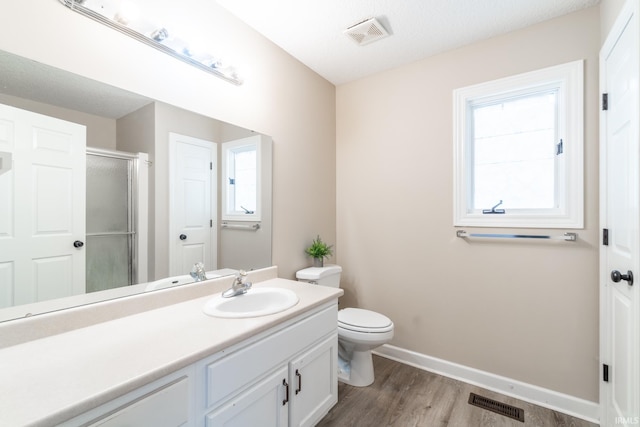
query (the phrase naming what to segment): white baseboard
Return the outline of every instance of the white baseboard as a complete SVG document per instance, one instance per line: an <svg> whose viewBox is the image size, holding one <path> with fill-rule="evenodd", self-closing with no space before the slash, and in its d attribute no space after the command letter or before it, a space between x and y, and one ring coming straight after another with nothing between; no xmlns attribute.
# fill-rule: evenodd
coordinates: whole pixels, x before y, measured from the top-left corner
<svg viewBox="0 0 640 427"><path fill-rule="evenodd" d="M421 369L458 380L509 396L591 422L599 424L599 404L555 391L490 373L394 346L386 344L373 351L374 354L390 359Z"/></svg>

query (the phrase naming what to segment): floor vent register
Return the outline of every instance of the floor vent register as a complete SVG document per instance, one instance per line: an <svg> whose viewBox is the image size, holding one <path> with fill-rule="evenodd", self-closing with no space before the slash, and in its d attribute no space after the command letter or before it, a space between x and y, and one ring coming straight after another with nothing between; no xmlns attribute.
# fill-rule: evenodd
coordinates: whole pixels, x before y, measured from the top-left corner
<svg viewBox="0 0 640 427"><path fill-rule="evenodd" d="M519 408L496 401L485 397L470 393L468 404L488 410L524 423L524 409Z"/></svg>

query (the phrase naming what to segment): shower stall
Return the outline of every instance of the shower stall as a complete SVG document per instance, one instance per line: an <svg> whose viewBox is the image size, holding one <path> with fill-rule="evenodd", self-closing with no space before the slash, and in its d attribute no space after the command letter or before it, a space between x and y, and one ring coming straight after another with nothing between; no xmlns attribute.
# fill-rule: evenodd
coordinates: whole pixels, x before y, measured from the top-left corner
<svg viewBox="0 0 640 427"><path fill-rule="evenodd" d="M86 168L86 289L87 293L131 285L146 281L146 221L140 221L146 213L147 193L148 162L146 153L134 154L116 151L111 151L87 148Z"/></svg>

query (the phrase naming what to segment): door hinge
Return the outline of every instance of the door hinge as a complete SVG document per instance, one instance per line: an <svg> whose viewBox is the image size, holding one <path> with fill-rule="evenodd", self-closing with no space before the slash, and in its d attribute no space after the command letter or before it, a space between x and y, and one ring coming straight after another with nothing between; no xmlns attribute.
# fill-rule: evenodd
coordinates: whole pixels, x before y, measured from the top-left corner
<svg viewBox="0 0 640 427"><path fill-rule="evenodd" d="M605 364L603 364L603 381L608 382L609 382L609 365Z"/></svg>
<svg viewBox="0 0 640 427"><path fill-rule="evenodd" d="M608 246L609 244L609 231L607 228L603 228L602 237L602 243L604 246Z"/></svg>
<svg viewBox="0 0 640 427"><path fill-rule="evenodd" d="M210 228L214 227L213 226L213 221L214 220L210 219Z"/></svg>
<svg viewBox="0 0 640 427"><path fill-rule="evenodd" d="M559 155L563 153L563 141L561 138L560 141L556 146L556 155Z"/></svg>
<svg viewBox="0 0 640 427"><path fill-rule="evenodd" d="M210 162L210 170L213 170L213 164L214 163Z"/></svg>
<svg viewBox="0 0 640 427"><path fill-rule="evenodd" d="M607 93L603 93L602 96L602 109L603 111L607 111L608 109L608 95Z"/></svg>

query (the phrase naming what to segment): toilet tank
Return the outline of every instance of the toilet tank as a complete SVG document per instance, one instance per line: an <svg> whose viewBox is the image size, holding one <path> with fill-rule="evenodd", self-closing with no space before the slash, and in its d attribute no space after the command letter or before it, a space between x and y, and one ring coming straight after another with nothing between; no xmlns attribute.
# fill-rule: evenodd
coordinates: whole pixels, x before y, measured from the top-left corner
<svg viewBox="0 0 640 427"><path fill-rule="evenodd" d="M341 267L337 265L326 265L323 267L311 267L300 270L296 273L296 278L300 281L331 287L338 288L340 284Z"/></svg>

